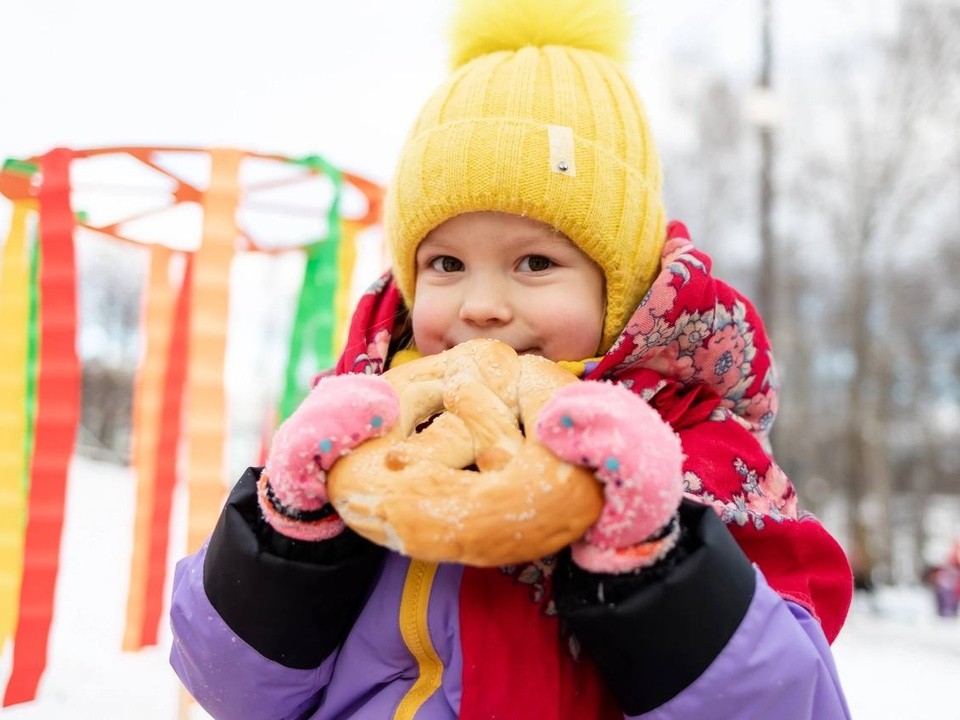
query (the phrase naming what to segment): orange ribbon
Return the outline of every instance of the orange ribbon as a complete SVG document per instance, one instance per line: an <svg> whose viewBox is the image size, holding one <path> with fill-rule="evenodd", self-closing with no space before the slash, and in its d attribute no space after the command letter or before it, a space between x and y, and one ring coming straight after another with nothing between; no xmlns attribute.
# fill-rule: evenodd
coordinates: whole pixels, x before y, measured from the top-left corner
<svg viewBox="0 0 960 720"><path fill-rule="evenodd" d="M141 326L145 334L144 351L134 389L132 454L137 486L133 551L127 608L127 618L122 647L128 651L144 647L144 614L148 576L154 569L150 567L151 543L156 530L153 523L161 426L165 418L163 411L164 388L174 309L174 297L169 280L170 260L174 252L162 246L152 246Z"/></svg>
<svg viewBox="0 0 960 720"><path fill-rule="evenodd" d="M188 480L189 502L187 551L192 552L198 550L215 525L226 490L225 444L226 440L226 404L223 374L229 310L229 272L239 231L236 216L239 194L239 171L243 153L229 149L212 149L210 153L212 162L210 182L202 201L204 213L202 243L194 255L194 274L190 300L190 362L187 375L187 402Z"/></svg>

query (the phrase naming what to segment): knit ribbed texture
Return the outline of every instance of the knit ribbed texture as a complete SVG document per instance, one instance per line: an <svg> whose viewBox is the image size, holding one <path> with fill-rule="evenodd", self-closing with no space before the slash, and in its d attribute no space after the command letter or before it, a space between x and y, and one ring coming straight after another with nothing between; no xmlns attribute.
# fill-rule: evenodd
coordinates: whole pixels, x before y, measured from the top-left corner
<svg viewBox="0 0 960 720"><path fill-rule="evenodd" d="M658 270L665 229L659 161L639 99L622 66L611 56L590 50L550 45L492 52L473 59L457 69L426 103L405 145L386 202L386 230L394 258L394 276L408 306L414 302L416 247L433 228L461 213L492 210L526 216L555 227L598 264L606 277L606 313L600 352L609 348L646 292ZM548 125L572 127L574 174L551 164Z"/></svg>

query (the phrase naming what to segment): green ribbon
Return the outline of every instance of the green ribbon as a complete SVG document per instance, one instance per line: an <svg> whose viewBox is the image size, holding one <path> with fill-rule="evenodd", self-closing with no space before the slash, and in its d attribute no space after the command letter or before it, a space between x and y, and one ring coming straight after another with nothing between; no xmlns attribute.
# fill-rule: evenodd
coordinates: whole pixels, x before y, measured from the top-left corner
<svg viewBox="0 0 960 720"><path fill-rule="evenodd" d="M9 158L4 160L2 168L2 172L11 172L27 176L31 176L39 171L39 167L35 164L14 158Z"/></svg>
<svg viewBox="0 0 960 720"><path fill-rule="evenodd" d="M306 247L307 258L291 336L283 390L279 411L281 421L289 417L310 390L310 381L317 371L330 367L334 362L334 336L336 325L335 301L338 283L338 259L342 234L340 211L340 203L342 192L342 175L339 170L317 155L291 161L327 176L333 184L334 193L327 215L327 236Z"/></svg>
<svg viewBox="0 0 960 720"><path fill-rule="evenodd" d="M35 424L37 409L37 390L39 346L39 286L40 242L36 232L34 232L30 249L30 278L28 292L28 323L25 406L26 427L24 452L26 460L22 483L25 494L29 492L31 464L34 446Z"/></svg>

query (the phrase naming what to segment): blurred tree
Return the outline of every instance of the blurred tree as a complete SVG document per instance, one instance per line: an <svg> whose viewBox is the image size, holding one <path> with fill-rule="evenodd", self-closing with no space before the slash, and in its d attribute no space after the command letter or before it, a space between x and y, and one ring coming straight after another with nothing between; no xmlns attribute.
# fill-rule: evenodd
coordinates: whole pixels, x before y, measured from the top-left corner
<svg viewBox="0 0 960 720"><path fill-rule="evenodd" d="M79 231L76 235L79 285L79 350L82 362L81 426L78 435L78 450L97 458L125 463L129 461L133 386L141 351L140 343L141 301L143 278L147 254L144 248L101 238Z"/></svg>
<svg viewBox="0 0 960 720"><path fill-rule="evenodd" d="M754 118L758 134L759 156L758 199L758 209L760 256L757 275L757 289L755 301L760 312L775 334L777 329L778 269L778 248L773 222L776 197L775 176L776 140L774 118L769 115ZM755 97L769 105L773 99L772 88L773 61L774 57L772 0L760 0L761 54Z"/></svg>
<svg viewBox="0 0 960 720"><path fill-rule="evenodd" d="M936 429L929 427L930 409L938 402L958 403L957 395L943 398L950 379L936 369L944 351L957 355L956 330L949 327L958 313L956 282L941 262L949 246L956 243L957 124L960 89L960 4L952 1L906 0L900 4L900 24L894 37L832 77L837 103L832 110L845 143L792 145L791 151L801 154L800 171L790 182L795 214L811 221L790 230L795 243L809 243L809 228L817 228L833 241L834 263L825 263L826 253L815 253L809 281L784 281L825 297L815 318L794 317L793 333L812 320L814 330L805 335L811 351L787 355L788 376L803 375L816 365L813 356L833 356L845 386L835 396L814 393L814 407L797 414L808 422L817 414L824 422L810 459L840 457L839 468L817 467L814 472L837 476L846 495L848 529L864 525L880 535L876 550L882 579L891 577L893 524L890 503L895 490L894 462L904 451L934 463L938 452L930 443ZM851 532L852 554L866 553L857 534ZM912 282L919 282L926 291L919 296L908 293ZM912 427L915 440L903 444L904 425ZM842 437L839 454L828 451ZM922 517L908 520L915 527L922 527ZM819 379L807 377L803 385L819 384ZM796 313L804 302L789 302ZM915 511L923 510L924 502L914 502ZM807 369L795 367L799 358ZM801 266L790 264L792 274Z"/></svg>
<svg viewBox="0 0 960 720"><path fill-rule="evenodd" d="M670 83L676 117L694 118L663 145L668 208L689 223L696 242L713 256L718 274L746 291L761 307L775 346L783 384L780 411L773 439L776 456L796 484L806 508L832 512L837 494L845 498L845 522L836 523L851 555L875 559L878 581L893 575L894 538L913 537L913 569L918 572L925 544L924 520L932 493L960 491L960 219L960 0L893 0L891 22L857 23L857 13L876 14L880 9L865 0L847 0L837 11L853 30L818 59L782 55L773 40L788 31L762 12L768 0L754 0L760 12L759 74L751 78L738 77L699 47L687 48ZM774 64L777 68L775 104L771 90ZM759 132L754 143L747 129Z"/></svg>

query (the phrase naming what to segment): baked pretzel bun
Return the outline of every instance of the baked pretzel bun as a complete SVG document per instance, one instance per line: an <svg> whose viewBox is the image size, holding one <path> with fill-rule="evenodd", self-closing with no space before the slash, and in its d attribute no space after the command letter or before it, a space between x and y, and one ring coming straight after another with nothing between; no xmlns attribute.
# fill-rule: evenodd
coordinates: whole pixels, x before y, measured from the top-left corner
<svg viewBox="0 0 960 720"><path fill-rule="evenodd" d="M472 340L436 355L425 357L391 369L382 376L396 391L400 407L399 421L384 436L363 442L333 465L326 480L330 501L348 527L369 540L416 559L488 567L528 561L549 555L578 539L599 518L603 503L602 489L591 471L562 461L538 440L533 430L541 408L558 388L578 381L575 376L543 357L517 354L508 344L493 340Z"/></svg>

